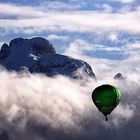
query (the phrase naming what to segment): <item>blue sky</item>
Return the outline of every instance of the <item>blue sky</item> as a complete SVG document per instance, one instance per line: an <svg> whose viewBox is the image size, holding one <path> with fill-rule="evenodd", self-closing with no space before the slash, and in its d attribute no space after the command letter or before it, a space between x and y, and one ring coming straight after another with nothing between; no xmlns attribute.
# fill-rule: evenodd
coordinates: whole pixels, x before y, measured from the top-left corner
<svg viewBox="0 0 140 140"><path fill-rule="evenodd" d="M108 1L100 0L36 0L21 0L23 1L15 0L0 0L0 42L1 46L4 42L8 42L12 39L16 37L30 38L35 36L39 36L44 37L52 42L56 49L57 53L65 54L82 59L86 60L92 65L94 65L93 60L97 59L98 62L107 62L118 65L118 62L122 64L128 60L139 59L138 55L140 52L140 29L139 25L140 21L140 2L137 0L106 0ZM124 71L121 68L120 71Z"/></svg>

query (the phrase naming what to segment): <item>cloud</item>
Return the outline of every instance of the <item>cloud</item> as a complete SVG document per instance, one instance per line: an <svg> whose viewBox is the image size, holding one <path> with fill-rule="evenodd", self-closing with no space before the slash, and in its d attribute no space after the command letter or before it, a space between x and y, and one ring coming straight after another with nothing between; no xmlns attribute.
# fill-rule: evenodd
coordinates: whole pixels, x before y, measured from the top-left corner
<svg viewBox="0 0 140 140"><path fill-rule="evenodd" d="M16 5L16 2L15 4L7 3L0 3L0 16L1 20L2 18L6 19L21 18L31 18L38 17L38 18L47 16L47 14L45 13L49 12L64 11L62 10L68 11L75 10L81 8L81 7L83 4L83 2L82 2L78 4L74 4L71 2L65 3L67 2L57 1L47 1L42 3L37 6L32 7L34 6L20 5ZM27 11L25 12L22 11Z"/></svg>
<svg viewBox="0 0 140 140"><path fill-rule="evenodd" d="M68 41L69 39L69 37L67 36L59 35L53 34L51 34L47 36L47 39L51 41L56 40L58 40L61 41L59 40L64 41Z"/></svg>
<svg viewBox="0 0 140 140"><path fill-rule="evenodd" d="M140 49L140 42L138 41L137 41L133 43L129 43L127 46L128 48L133 49Z"/></svg>
<svg viewBox="0 0 140 140"><path fill-rule="evenodd" d="M44 3L39 6L43 9L47 9L49 12L49 10L54 11L52 10L59 11L65 11L63 10L67 11L76 10L80 9L85 6L86 3L82 1L81 2L73 1L66 1L68 2L62 1L53 1L49 2L51 1L45 1L47 2L42 2Z"/></svg>
<svg viewBox="0 0 140 140"><path fill-rule="evenodd" d="M113 11L113 7L112 6L108 4L104 4L100 5L101 4L95 4L95 5L97 8L102 10L102 12L112 12Z"/></svg>
<svg viewBox="0 0 140 140"><path fill-rule="evenodd" d="M73 42L71 42L70 46L66 49L65 53L69 55L73 54L77 54L81 55L84 54L84 51L91 51L96 49L92 46L94 45L91 45L87 42L81 39L77 39Z"/></svg>
<svg viewBox="0 0 140 140"><path fill-rule="evenodd" d="M113 8L108 4L103 4L102 6L105 11L108 12L112 12Z"/></svg>
<svg viewBox="0 0 140 140"><path fill-rule="evenodd" d="M1 84L0 90L1 88L0 109L1 118L5 119L1 123L1 129L9 129L7 130L12 136L13 134L14 139L19 139L15 134L17 130L21 133L25 133L25 135L33 135L30 137L34 139L34 135L27 130L36 131L33 129L40 129L44 127L56 131L60 129L64 130L64 133L68 133L71 132L71 129L75 129L78 133L79 129L77 125L81 123L82 126L81 120L77 117L81 115L79 114L84 114L85 110L85 106L89 106L88 101L88 97L83 93L82 97L80 93L86 91L81 88L81 92L79 86L75 84L70 80L64 77L60 77L55 79L48 78L44 76L38 75L18 75L15 73L2 72L1 74L3 80L5 80L5 84ZM20 135L21 139L27 139L23 137L25 136ZM8 83L13 79L13 84ZM34 133L36 136L40 133L39 131L37 135ZM15 87L11 86L15 84ZM61 90L59 89L61 84ZM82 119L85 116L81 116ZM33 128L27 128L31 126ZM51 138L51 132L49 136ZM68 89L71 88L73 89Z"/></svg>
<svg viewBox="0 0 140 140"><path fill-rule="evenodd" d="M18 18L26 18L24 17L28 18L39 17L45 16L45 13L42 11L36 8L29 6L19 6L14 4L10 4L0 3L0 15L1 19L4 18L8 17L7 18L7 19L14 16ZM27 12L22 12L25 11Z"/></svg>
<svg viewBox="0 0 140 140"><path fill-rule="evenodd" d="M65 48L65 50L64 54L71 56L77 57L79 58L80 56L82 60L83 59L87 60L85 59L88 59L84 57L90 57L96 59L96 58L107 59L111 59L120 60L125 58L128 54L126 50L124 49L126 48L121 47L101 44L99 44L101 43L97 44L93 42L90 42L86 40L81 39L77 39L75 40L69 44L67 48ZM84 58L82 58L83 55ZM108 37L107 34L106 36Z"/></svg>
<svg viewBox="0 0 140 140"><path fill-rule="evenodd" d="M0 7L6 10L0 10L1 12L1 17L5 16L5 18L0 19L0 26L1 30L5 30L7 33L12 32L17 33L21 33L32 34L37 32L50 31L61 31L76 32L80 33L87 32L96 33L117 32L126 32L132 34L138 34L140 33L139 22L139 9L136 10L123 13L112 13L89 11L64 11L66 12L57 11L47 12L42 9L35 7L18 6L1 4ZM15 15L20 18L15 18L11 19L7 17L9 16L15 16ZM27 13L23 13L22 11L27 11ZM16 9L12 11L11 10L11 9Z"/></svg>
<svg viewBox="0 0 140 140"><path fill-rule="evenodd" d="M115 2L119 2L125 4L132 3L136 1L134 0L112 0Z"/></svg>
<svg viewBox="0 0 140 140"><path fill-rule="evenodd" d="M110 33L108 37L109 40L113 42L117 42L119 39L118 38L118 34L116 33Z"/></svg>
<svg viewBox="0 0 140 140"><path fill-rule="evenodd" d="M138 41L134 41L132 42L128 42L124 47L125 51L124 52L125 54L129 54L129 57L135 58L136 56L137 58L140 52L140 42Z"/></svg>
<svg viewBox="0 0 140 140"><path fill-rule="evenodd" d="M139 93L139 87L138 85L139 81L136 82L134 86L132 81L128 80L124 82L118 82L107 78L103 80L88 82L84 87L80 85L78 81L74 81L62 76L60 76L53 78L49 78L43 75L35 74L36 75L31 75L27 73L22 73L8 72L4 70L1 70L0 75L1 79L0 84L0 121L1 126L0 129L2 131L6 131L11 139L18 140L18 139L27 140L31 139L34 140L41 140L49 139L53 140L60 139L77 139L83 138L91 140L95 138L102 139L106 136L106 138L110 139L115 138L113 139L117 140L119 136L121 140L127 137L126 134L134 123L138 129L139 125L138 115L137 113L139 110L139 99L136 97ZM104 83L108 83L112 84L118 87L123 91L121 104L116 108L110 116L108 122L105 122L104 118L102 114L98 112L92 101L91 96L92 90L99 85ZM139 136L139 132L137 130L134 134L134 130L129 132L129 136L130 135L137 137ZM119 135L118 131L120 131L122 135ZM128 82L131 86L127 86ZM136 93L132 93L133 89Z"/></svg>

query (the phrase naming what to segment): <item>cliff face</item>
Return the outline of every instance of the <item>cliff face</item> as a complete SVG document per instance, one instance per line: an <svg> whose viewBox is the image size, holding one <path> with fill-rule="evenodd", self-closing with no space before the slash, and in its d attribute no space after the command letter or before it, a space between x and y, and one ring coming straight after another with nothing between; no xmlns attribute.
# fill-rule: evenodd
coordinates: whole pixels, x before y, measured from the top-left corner
<svg viewBox="0 0 140 140"><path fill-rule="evenodd" d="M55 49L53 46L49 41L43 38L39 37L34 37L36 38L28 39L18 38L11 40L8 46L5 42L2 46L0 53L0 65L4 66L6 69L11 70L19 71L25 68L29 70L30 72L43 73L49 76L63 75L76 79L82 79L83 77L96 79L96 77L91 68L90 65L85 62L84 61L75 59L64 55L58 54L57 55Z"/></svg>

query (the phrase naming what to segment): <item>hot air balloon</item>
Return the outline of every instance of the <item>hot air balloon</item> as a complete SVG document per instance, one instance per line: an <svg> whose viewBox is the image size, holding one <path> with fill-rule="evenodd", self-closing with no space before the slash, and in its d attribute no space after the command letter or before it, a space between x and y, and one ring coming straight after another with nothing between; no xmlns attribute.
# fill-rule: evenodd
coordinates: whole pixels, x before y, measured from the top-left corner
<svg viewBox="0 0 140 140"><path fill-rule="evenodd" d="M96 88L95 89L92 93L92 98L94 103L99 110L100 111L101 111L106 118L106 122L108 120L107 115L109 115L116 107L119 103L121 95L121 94L120 90L118 88L111 85L102 85Z"/></svg>

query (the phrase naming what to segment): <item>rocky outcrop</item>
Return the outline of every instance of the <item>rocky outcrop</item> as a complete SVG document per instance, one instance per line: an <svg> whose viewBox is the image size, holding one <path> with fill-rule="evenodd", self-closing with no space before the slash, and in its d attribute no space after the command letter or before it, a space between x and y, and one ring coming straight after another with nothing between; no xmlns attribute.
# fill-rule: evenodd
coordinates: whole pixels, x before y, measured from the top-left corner
<svg viewBox="0 0 140 140"><path fill-rule="evenodd" d="M4 43L1 48L0 55L0 59L4 59L9 56L10 52L10 50L9 46L5 43Z"/></svg>
<svg viewBox="0 0 140 140"><path fill-rule="evenodd" d="M123 73L117 73L114 77L115 80L120 80L125 79L122 74Z"/></svg>

